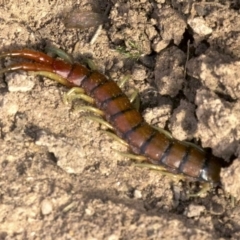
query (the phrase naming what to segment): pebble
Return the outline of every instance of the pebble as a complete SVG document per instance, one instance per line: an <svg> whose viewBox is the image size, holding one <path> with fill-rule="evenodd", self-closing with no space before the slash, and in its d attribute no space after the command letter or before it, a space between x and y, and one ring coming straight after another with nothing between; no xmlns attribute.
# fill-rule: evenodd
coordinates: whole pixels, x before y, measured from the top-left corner
<svg viewBox="0 0 240 240"><path fill-rule="evenodd" d="M206 21L201 17L197 17L193 19L189 19L188 22L188 23L193 30L195 34L196 33L201 36L205 36L211 34L212 32L212 28L208 27Z"/></svg>
<svg viewBox="0 0 240 240"><path fill-rule="evenodd" d="M8 73L6 77L6 81L8 85L8 88L9 92L26 92L32 90L35 84L34 80L34 76L30 76L26 74L28 73L23 72L19 72L15 73L16 72L12 73Z"/></svg>
<svg viewBox="0 0 240 240"><path fill-rule="evenodd" d="M205 207L204 206L191 204L191 206L190 204L186 210L185 210L184 214L188 217L190 218L195 217L199 217L201 213L205 211Z"/></svg>
<svg viewBox="0 0 240 240"><path fill-rule="evenodd" d="M47 199L44 199L41 203L41 212L43 215L47 215L51 213L53 209L53 207L51 201Z"/></svg>

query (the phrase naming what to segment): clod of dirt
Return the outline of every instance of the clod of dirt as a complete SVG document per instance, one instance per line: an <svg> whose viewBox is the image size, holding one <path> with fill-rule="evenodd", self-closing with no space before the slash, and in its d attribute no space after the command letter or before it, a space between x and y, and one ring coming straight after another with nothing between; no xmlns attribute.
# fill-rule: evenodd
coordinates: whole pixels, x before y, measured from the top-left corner
<svg viewBox="0 0 240 240"><path fill-rule="evenodd" d="M240 66L240 61L232 58L231 57L209 49L206 53L196 58L192 58L187 62L187 66L188 74L197 78L201 81L203 85L214 91L230 96L232 99L236 99L240 98L240 86L239 84L240 74L239 70Z"/></svg>
<svg viewBox="0 0 240 240"><path fill-rule="evenodd" d="M160 94L165 95L169 95L172 97L176 96L181 88L184 80L184 68L186 59L186 55L181 50L174 46L173 46L160 53L157 57L156 62L155 71L154 69L155 79L155 84L156 84Z"/></svg>
<svg viewBox="0 0 240 240"><path fill-rule="evenodd" d="M46 199L44 199L41 203L41 212L43 215L47 215L51 213L53 209L53 206L50 200Z"/></svg>
<svg viewBox="0 0 240 240"><path fill-rule="evenodd" d="M169 127L173 136L179 140L186 140L187 138L192 139L194 135L197 130L197 120L195 116L195 106L187 101L181 100L179 107L175 109L171 117Z"/></svg>
<svg viewBox="0 0 240 240"><path fill-rule="evenodd" d="M142 192L139 190L134 190L134 194L133 192L134 198L139 199L143 198L142 197Z"/></svg>
<svg viewBox="0 0 240 240"><path fill-rule="evenodd" d="M207 25L205 20L201 17L195 17L197 18L189 19L188 18L188 23L192 29L194 33L199 35L200 36L206 36L212 33L212 28L211 28Z"/></svg>
<svg viewBox="0 0 240 240"><path fill-rule="evenodd" d="M138 65L140 66L137 66L133 69L131 77L135 80L142 81L147 78L147 76L146 69L142 66Z"/></svg>
<svg viewBox="0 0 240 240"><path fill-rule="evenodd" d="M86 156L84 153L84 149L82 145L78 143L74 143L72 139L70 139L63 137L57 137L46 133L42 131L38 133L38 138L35 143L40 146L45 146L47 147L49 152L54 154L55 158L56 156L58 166L62 168L64 170L69 173L76 173L80 174L83 170L85 166L86 162Z"/></svg>
<svg viewBox="0 0 240 240"><path fill-rule="evenodd" d="M18 73L15 72L7 74L6 79L6 81L8 85L8 90L11 92L26 92L32 90L35 84L34 81L35 77L34 76L30 76L25 72L20 72L22 73L16 72Z"/></svg>
<svg viewBox="0 0 240 240"><path fill-rule="evenodd" d="M165 104L160 107L157 107L149 109L145 109L145 110L143 113L144 118L149 124L157 126L161 128L164 128L167 120L170 118L172 107L170 104Z"/></svg>
<svg viewBox="0 0 240 240"><path fill-rule="evenodd" d="M230 103L220 98L215 94L206 89L199 89L197 92L195 103L198 107L196 113L199 123L195 137L200 138L202 143L203 147L212 147L214 155L216 155L225 159L229 159L234 152L236 153L238 138L239 140L239 134L236 134L235 130L239 125L239 104Z"/></svg>
<svg viewBox="0 0 240 240"><path fill-rule="evenodd" d="M214 8L214 3L212 6L206 4L205 6L208 10L212 8L212 10L204 17L208 26L214 29L210 36L208 40L209 44L216 50L231 56L239 58L240 56L240 35L238 29L240 29L240 17L239 12L231 9L224 8L224 6L218 8L218 9ZM224 20L222 19L224 15Z"/></svg>
<svg viewBox="0 0 240 240"><path fill-rule="evenodd" d="M188 207L185 211L185 215L190 218L198 218L202 212L203 212L207 209L203 206L197 205L192 204L188 206Z"/></svg>
<svg viewBox="0 0 240 240"><path fill-rule="evenodd" d="M233 162L229 167L222 169L221 173L221 177L223 186L223 189L238 200L239 202L240 198L240 183L239 185L240 179L240 159L235 159Z"/></svg>
<svg viewBox="0 0 240 240"><path fill-rule="evenodd" d="M158 19L158 26L163 41L169 43L172 39L177 46L181 41L187 25L186 21L183 16L181 16L178 12L171 8L165 8L159 10Z"/></svg>

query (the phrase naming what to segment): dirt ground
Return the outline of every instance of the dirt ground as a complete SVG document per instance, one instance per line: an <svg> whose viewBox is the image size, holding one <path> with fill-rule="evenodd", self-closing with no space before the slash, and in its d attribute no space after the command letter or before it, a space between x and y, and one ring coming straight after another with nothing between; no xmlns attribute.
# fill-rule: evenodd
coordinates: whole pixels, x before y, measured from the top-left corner
<svg viewBox="0 0 240 240"><path fill-rule="evenodd" d="M176 139L194 142L212 150L213 154L224 159L225 163L234 160L232 165L222 170L221 177L223 187L212 191L202 197L189 198L188 193L196 190L196 183L178 182L157 172L138 167L129 159L119 155L114 150L126 151L128 150L103 132L105 128L98 123L87 118L91 114L84 112L76 112L73 108L84 102L74 101L73 105L64 103L63 98L68 89L53 81L30 73L20 72L7 73L0 76L0 214L0 239L106 239L110 240L125 239L240 239L240 189L239 185L240 131L240 33L240 6L237 0L228 1L150 0L106 0L102 1L90 0L30 0L1 0L0 5L0 34L1 52L17 49L28 48L44 52L47 45L52 44L73 55L74 59L81 62L91 58L99 70L115 81L129 77L124 92L134 88L139 91L142 113L149 124L168 129ZM98 20L92 28L86 26L86 19L93 13L109 16L97 35ZM69 12L75 15L74 9L82 12L74 19L82 25L82 29L67 28L64 24L64 16ZM1 69L18 60L6 58L1 60Z"/></svg>

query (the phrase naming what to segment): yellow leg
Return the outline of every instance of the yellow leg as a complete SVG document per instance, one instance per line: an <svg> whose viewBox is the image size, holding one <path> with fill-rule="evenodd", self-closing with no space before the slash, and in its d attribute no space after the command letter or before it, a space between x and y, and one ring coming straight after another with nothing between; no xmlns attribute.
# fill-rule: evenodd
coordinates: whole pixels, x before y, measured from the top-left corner
<svg viewBox="0 0 240 240"><path fill-rule="evenodd" d="M173 137L171 133L166 130L156 126L153 126L156 130L163 134L170 139L173 139Z"/></svg>
<svg viewBox="0 0 240 240"><path fill-rule="evenodd" d="M118 82L118 86L121 88L123 88L127 81L129 80L130 76L128 75L123 78Z"/></svg>
<svg viewBox="0 0 240 240"><path fill-rule="evenodd" d="M128 143L119 137L114 133L104 130L101 131L103 132L118 142L127 147L129 146Z"/></svg>
<svg viewBox="0 0 240 240"><path fill-rule="evenodd" d="M177 180L182 180L186 178L183 175L179 174L175 174L168 171L167 171L165 167L158 165L156 165L148 163L136 163L135 165L138 167L148 168L148 169L159 172L163 175L164 175L172 179Z"/></svg>
<svg viewBox="0 0 240 240"><path fill-rule="evenodd" d="M75 113L81 111L89 111L94 113L95 114L102 116L104 116L104 112L100 110L97 108L90 106L78 106L74 108L73 112Z"/></svg>
<svg viewBox="0 0 240 240"><path fill-rule="evenodd" d="M202 152L205 153L205 150L198 145L195 144L191 142L186 141L182 141L181 143L186 145L187 146L192 146L192 147L197 149Z"/></svg>
<svg viewBox="0 0 240 240"><path fill-rule="evenodd" d="M198 145L195 144L191 142L185 141L181 141L181 143L187 146L191 146L198 149L199 151L204 152L205 152L203 148L202 148ZM170 139L174 139L173 138L172 134L164 129L154 126L155 129L159 131L159 132L164 134L164 135Z"/></svg>
<svg viewBox="0 0 240 240"><path fill-rule="evenodd" d="M136 99L138 95L138 92L136 90L130 95L129 99L132 104Z"/></svg>
<svg viewBox="0 0 240 240"><path fill-rule="evenodd" d="M203 183L201 184L202 188L199 192L195 193L192 193L186 195L189 197L201 197L201 196L206 194L207 192L211 190L212 186L211 183L207 182L205 183Z"/></svg>
<svg viewBox="0 0 240 240"><path fill-rule="evenodd" d="M114 130L112 126L112 125L109 124L109 123L102 119L98 117L92 116L85 116L85 118L86 118L99 123L105 126L109 129Z"/></svg>
<svg viewBox="0 0 240 240"><path fill-rule="evenodd" d="M139 155L137 155L129 153L122 152L115 149L112 149L120 155L128 158L129 158L133 160L140 161L140 162L148 160L146 158L146 157Z"/></svg>
<svg viewBox="0 0 240 240"><path fill-rule="evenodd" d="M74 87L72 88L64 95L63 100L63 101L65 104L70 102L70 103L75 99L81 99L91 104L94 104L95 103L94 99L85 94L84 95L84 90L82 88L78 87Z"/></svg>
<svg viewBox="0 0 240 240"><path fill-rule="evenodd" d="M74 62L74 60L72 56L64 51L60 49L55 46L51 45L49 45L46 47L46 51L55 54L67 62L71 64L75 63Z"/></svg>
<svg viewBox="0 0 240 240"><path fill-rule="evenodd" d="M50 79L54 80L61 84L65 86L72 87L72 84L69 82L64 78L57 74L45 71L35 71L37 72L31 71L30 73L34 75L37 75L49 78Z"/></svg>
<svg viewBox="0 0 240 240"><path fill-rule="evenodd" d="M93 60L92 60L88 58L87 58L85 59L84 60L84 61L87 65L92 71L99 71L98 67L96 65Z"/></svg>

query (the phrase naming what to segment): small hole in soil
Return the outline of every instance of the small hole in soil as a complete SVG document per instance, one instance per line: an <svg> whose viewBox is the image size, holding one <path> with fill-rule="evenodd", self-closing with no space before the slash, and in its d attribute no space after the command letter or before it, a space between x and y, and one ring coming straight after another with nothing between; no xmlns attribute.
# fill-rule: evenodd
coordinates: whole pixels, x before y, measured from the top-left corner
<svg viewBox="0 0 240 240"><path fill-rule="evenodd" d="M48 155L49 159L55 163L59 162L58 161L58 160L54 154L55 153L49 152L48 151Z"/></svg>
<svg viewBox="0 0 240 240"><path fill-rule="evenodd" d="M181 41L179 45L179 47L182 51L187 52L187 51L188 42L189 40L191 45L194 41L194 40L193 36L188 29L186 29L183 35L183 39Z"/></svg>

